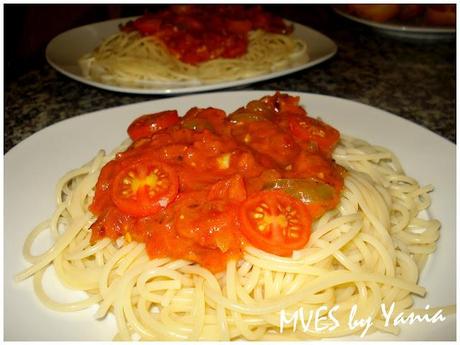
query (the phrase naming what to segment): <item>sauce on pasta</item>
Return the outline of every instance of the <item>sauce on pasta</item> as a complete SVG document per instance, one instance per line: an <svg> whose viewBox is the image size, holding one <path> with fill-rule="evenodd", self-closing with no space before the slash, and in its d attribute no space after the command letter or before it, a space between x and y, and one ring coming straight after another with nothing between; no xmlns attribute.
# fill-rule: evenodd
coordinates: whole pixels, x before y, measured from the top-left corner
<svg viewBox="0 0 460 345"><path fill-rule="evenodd" d="M150 13L128 23L122 27L123 31L128 32L137 31L144 36L154 36L165 45L170 53L183 62L191 64L195 64L218 58L238 58L247 52L249 31L260 29L270 33L287 34L292 31L292 27L286 26L282 19L265 11L259 6L227 5L176 5L155 13Z"/></svg>
<svg viewBox="0 0 460 345"><path fill-rule="evenodd" d="M223 271L228 260L241 257L246 242L267 252L283 256L290 256L293 250L303 248L309 239L311 222L337 205L343 185L344 169L333 162L331 154L340 136L337 130L319 120L309 117L299 103L299 98L277 93L249 103L229 115L217 108L191 108L182 119L174 110L141 116L129 126L128 133L133 141L132 145L103 167L97 183L95 197L89 209L99 218L92 226L92 242L107 236L114 240L124 235L125 240L145 243L150 258L169 257L194 261L214 272Z"/></svg>

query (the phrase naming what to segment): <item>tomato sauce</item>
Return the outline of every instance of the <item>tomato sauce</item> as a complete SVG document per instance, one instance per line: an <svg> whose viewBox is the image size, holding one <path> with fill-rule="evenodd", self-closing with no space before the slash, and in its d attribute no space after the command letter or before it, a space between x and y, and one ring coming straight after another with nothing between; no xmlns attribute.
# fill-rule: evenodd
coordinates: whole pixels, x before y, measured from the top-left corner
<svg viewBox="0 0 460 345"><path fill-rule="evenodd" d="M195 64L218 58L237 58L247 53L248 39L248 31L259 29L269 32L284 34L292 32L292 27L286 25L281 18L263 10L260 6L226 5L174 5L157 13L147 14L123 26L122 30L128 32L136 30L144 36L154 36L161 41L172 54L185 63Z"/></svg>
<svg viewBox="0 0 460 345"><path fill-rule="evenodd" d="M334 162L330 156L341 135L337 130L321 121L310 117L299 104L299 98L279 93L252 102L228 115L218 108L192 108L182 118L173 110L141 116L129 126L128 133L133 142L126 151L118 153L115 158L102 168L90 210L98 218L91 228L93 242L105 237L116 239L122 236L128 241L144 242L150 258L167 257L191 260L215 272L223 271L229 258L239 259L247 243L273 254L287 256L291 255L293 250L303 248L309 240L311 222L337 205L343 185L345 170Z"/></svg>

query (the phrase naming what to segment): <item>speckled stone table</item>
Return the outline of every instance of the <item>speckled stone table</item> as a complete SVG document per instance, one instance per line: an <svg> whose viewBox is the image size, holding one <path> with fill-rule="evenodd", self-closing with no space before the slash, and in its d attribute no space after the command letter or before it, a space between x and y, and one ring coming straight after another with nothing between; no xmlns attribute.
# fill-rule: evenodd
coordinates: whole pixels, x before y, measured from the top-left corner
<svg viewBox="0 0 460 345"><path fill-rule="evenodd" d="M426 41L422 40L401 40L386 36L370 28L338 16L333 11L325 11L310 17L302 15L301 11L294 11L290 19L300 22L322 32L335 41L338 46L338 53L332 59L311 68L283 77L246 86L239 89L256 90L275 90L298 91L330 95L353 100L386 110L419 124L455 143L456 138L455 95L455 62L456 58L455 37L449 40ZM116 106L160 98L164 96L139 95L116 93L99 89L76 82L56 72L45 63L41 68L24 72L21 76L5 85L4 148L5 152L32 134L47 126L67 118L97 110Z"/></svg>

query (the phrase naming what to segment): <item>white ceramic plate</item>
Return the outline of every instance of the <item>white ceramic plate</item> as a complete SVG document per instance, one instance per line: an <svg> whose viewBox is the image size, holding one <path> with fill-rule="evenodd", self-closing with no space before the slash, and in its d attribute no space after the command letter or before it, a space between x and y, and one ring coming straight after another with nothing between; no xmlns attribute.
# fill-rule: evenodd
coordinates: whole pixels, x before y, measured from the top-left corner
<svg viewBox="0 0 460 345"><path fill-rule="evenodd" d="M407 24L396 21L391 21L384 23L380 23L358 17L350 14L342 10L338 7L333 7L336 13L351 20L368 26L384 34L396 37L413 39L430 40L445 40L454 38L455 28L436 26L428 26Z"/></svg>
<svg viewBox="0 0 460 345"><path fill-rule="evenodd" d="M113 91L130 93L147 94L177 94L206 91L239 86L257 82L278 77L311 67L332 57L338 51L335 43L324 35L308 27L295 23L293 35L303 39L308 43L309 62L301 62L297 65L274 72L239 80L209 84L195 85L170 85L166 84L150 88L138 88L114 86L93 81L83 77L77 62L81 56L95 49L104 39L118 31L119 24L124 23L135 18L136 17L117 19L84 26L64 32L51 40L46 49L46 57L51 66L68 77L92 86Z"/></svg>
<svg viewBox="0 0 460 345"><path fill-rule="evenodd" d="M4 264L4 332L6 340L110 340L115 332L115 320L110 317L103 321L94 320L95 307L81 312L63 313L48 310L39 303L32 290L32 280L28 280L17 284L13 280L13 275L29 266L22 256L22 247L25 237L34 226L49 216L54 209L54 190L56 182L66 172L81 165L92 158L100 148L110 151L126 138L126 129L129 123L140 114L169 109L178 109L181 114L193 106L205 107L212 106L232 111L252 100L271 93L267 91L245 91L212 93L172 98L124 106L95 112L60 122L33 135L13 148L5 155L4 238L5 247ZM442 233L436 253L431 258L421 276L421 285L427 288L428 294L424 300L417 300L417 306L445 306L456 302L456 280L455 253L456 249L455 218L455 146L441 137L413 123L381 110L354 102L333 97L291 92L301 97L301 102L311 115L318 116L335 126L343 133L361 138L374 144L388 147L398 155L408 174L417 178L421 184L434 184L435 190L432 194L433 203L429 213L442 222ZM372 335L368 339L407 340L426 340L455 339L455 316L449 316L445 322L434 324L421 324L404 327L399 337L383 334ZM54 287L53 296L64 302L79 295ZM54 281L50 273L48 281Z"/></svg>

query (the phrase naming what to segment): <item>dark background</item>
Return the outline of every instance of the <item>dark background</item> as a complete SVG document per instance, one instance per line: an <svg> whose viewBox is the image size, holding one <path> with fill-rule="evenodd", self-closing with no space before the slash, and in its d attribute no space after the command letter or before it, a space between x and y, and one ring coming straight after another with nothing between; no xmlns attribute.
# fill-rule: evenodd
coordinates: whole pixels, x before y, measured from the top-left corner
<svg viewBox="0 0 460 345"><path fill-rule="evenodd" d="M6 82L16 77L24 71L42 65L45 61L45 49L50 40L57 35L67 30L83 25L124 16L131 16L141 14L147 7L152 9L163 6L133 5L116 5L62 4L58 5L48 4L4 4L4 30L5 76Z"/></svg>

